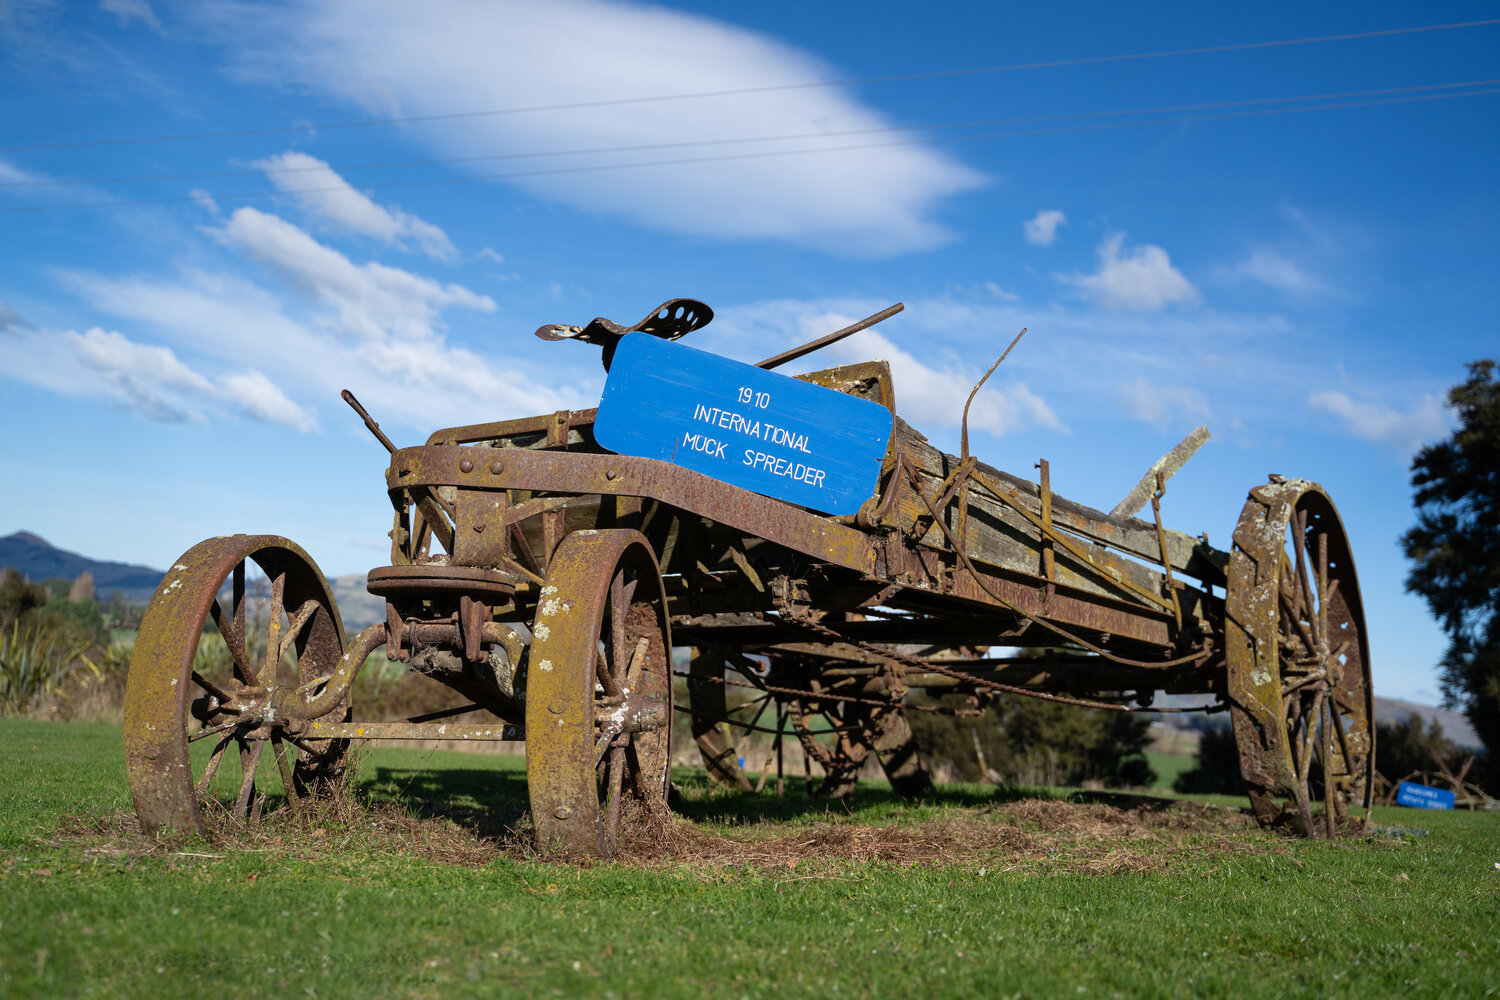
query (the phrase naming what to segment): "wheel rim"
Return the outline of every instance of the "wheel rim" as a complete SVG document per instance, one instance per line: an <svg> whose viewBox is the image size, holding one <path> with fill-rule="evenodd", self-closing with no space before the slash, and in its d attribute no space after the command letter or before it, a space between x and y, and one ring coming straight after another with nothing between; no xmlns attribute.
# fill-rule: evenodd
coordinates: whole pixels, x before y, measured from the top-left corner
<svg viewBox="0 0 1500 1000"><path fill-rule="evenodd" d="M1336 510L1321 486L1292 479L1253 490L1235 532L1227 600L1226 645L1229 696L1244 780L1258 820L1264 825L1284 824L1303 835L1334 836L1347 821L1350 805L1368 809L1372 790L1374 737L1368 648L1354 563Z"/></svg>
<svg viewBox="0 0 1500 1000"><path fill-rule="evenodd" d="M144 616L127 679L124 720L127 773L137 814L145 832L192 831L207 833L203 809L222 806L233 818L258 821L271 787L278 784L291 803L335 777L341 770L346 745L339 741L291 741L269 708L286 690L328 676L338 664L344 649L344 634L336 603L318 567L300 547L279 536L237 536L207 540L186 552L165 576ZM265 593L258 596L248 566L251 562L265 575ZM212 667L200 650L222 650L221 671ZM225 703L242 709L238 715L220 710ZM218 597L228 583L227 609ZM334 710L342 718L346 706Z"/></svg>
<svg viewBox="0 0 1500 1000"><path fill-rule="evenodd" d="M526 754L529 794L539 846L609 857L624 823L643 816L664 814L669 775L672 702L670 640L663 587L656 559L641 533L624 529L574 533L563 540L551 559L536 618L527 669Z"/></svg>

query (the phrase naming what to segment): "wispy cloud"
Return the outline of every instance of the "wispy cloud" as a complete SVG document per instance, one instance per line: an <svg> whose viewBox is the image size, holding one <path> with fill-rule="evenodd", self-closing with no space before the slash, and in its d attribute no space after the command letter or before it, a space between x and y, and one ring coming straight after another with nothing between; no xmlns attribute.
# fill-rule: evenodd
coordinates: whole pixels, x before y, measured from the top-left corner
<svg viewBox="0 0 1500 1000"><path fill-rule="evenodd" d="M1325 294L1330 290L1329 286L1285 254L1267 247L1256 247L1251 250L1246 257L1222 272L1224 277L1232 281L1252 281L1291 296L1309 296Z"/></svg>
<svg viewBox="0 0 1500 1000"><path fill-rule="evenodd" d="M1389 445L1406 454L1413 452L1423 444L1446 435L1451 427L1451 415L1442 398L1434 394L1426 394L1405 409L1382 402L1357 400L1345 393L1333 389L1309 393L1307 406L1314 411L1328 413L1335 417L1352 436L1375 443Z"/></svg>
<svg viewBox="0 0 1500 1000"><path fill-rule="evenodd" d="M82 333L69 330L50 331L32 327L0 342L0 360L8 376L67 396L106 400L145 419L163 423L205 423L232 414L258 422L282 425L304 433L318 428L313 411L293 403L277 385L256 369L232 371L212 378L183 361L171 347L134 340L117 331L94 327Z"/></svg>
<svg viewBox="0 0 1500 1000"><path fill-rule="evenodd" d="M1175 385L1153 384L1140 376L1120 386L1117 396L1122 409L1128 416L1164 430L1175 424L1200 423L1209 418L1211 412L1205 393L1197 388Z"/></svg>
<svg viewBox="0 0 1500 1000"><path fill-rule="evenodd" d="M455 95L474 95L472 108L580 105L566 110L473 117L456 123L416 127L414 133L448 156L478 156L723 140L726 144L469 164L475 173L535 171L510 181L541 197L631 220L643 226L717 238L791 241L851 255L886 255L931 247L950 238L934 214L941 200L984 183L982 175L920 144L805 154L803 150L880 141L879 136L744 143L751 138L883 129L891 121L838 88L775 89L834 77L837 72L805 52L765 35L697 14L603 0L557 0L548 4L454 0L439 15L399 0L314 0L278 14L273 31L260 12L226 5L210 12L244 79L305 86L381 114L429 115L454 111ZM735 96L611 104L622 97L758 89ZM679 159L698 160L673 166L641 165Z"/></svg>
<svg viewBox="0 0 1500 1000"><path fill-rule="evenodd" d="M309 300L336 308L342 328L366 339L377 339L391 332L406 337L431 338L435 316L444 308L458 306L491 313L497 307L492 299L456 284L444 284L411 272L374 262L357 265L340 252L321 243L300 228L275 215L245 206L234 211L222 228L213 231L220 239L271 271Z"/></svg>
<svg viewBox="0 0 1500 1000"><path fill-rule="evenodd" d="M0 300L0 332L23 329L30 325L25 319L2 300Z"/></svg>
<svg viewBox="0 0 1500 1000"><path fill-rule="evenodd" d="M293 194L303 210L321 222L343 231L369 237L391 245L403 247L413 243L430 257L448 261L457 255L456 249L442 229L402 210L385 208L354 188L325 162L301 152L289 151L251 164L263 170L278 189Z"/></svg>
<svg viewBox="0 0 1500 1000"><path fill-rule="evenodd" d="M100 0L99 8L105 12L114 14L120 27L127 27L133 22L138 21L157 34L165 36L165 32L160 21L147 0Z"/></svg>
<svg viewBox="0 0 1500 1000"><path fill-rule="evenodd" d="M448 339L446 317L451 313L491 314L498 308L492 299L464 287L373 261L358 263L279 216L244 206L203 231L270 278L266 283L233 273L184 268L171 277L109 276L83 272L65 273L62 278L95 307L129 326L136 341L120 342L101 333L88 345L101 372L110 359L119 384L127 377L148 388L181 371L169 362L175 358L213 384L216 409L195 409L158 391L159 406L152 411L144 394L136 410L155 419L166 419L169 407L183 419L209 418L222 412L310 431L316 424L314 400L335 400L341 388L373 393L400 385L401 393L383 392L382 418L428 427L440 420L470 421L477 411L493 417L519 416L588 403L597 396L569 384L568 374L511 357L503 369ZM78 367L85 354L74 351L57 361L59 372ZM32 365L27 380L56 387L55 381Z"/></svg>
<svg viewBox="0 0 1500 1000"><path fill-rule="evenodd" d="M1106 238L1097 249L1099 269L1091 274L1058 275L1059 280L1078 288L1081 294L1107 309L1149 312L1159 311L1170 305L1194 304L1199 298L1199 292L1188 279L1172 265L1168 253L1159 246L1144 243L1125 250L1125 233L1121 232Z"/></svg>
<svg viewBox="0 0 1500 1000"><path fill-rule="evenodd" d="M907 326L901 336L890 336L871 328L836 344L801 363L801 370L878 359L890 362L897 395L897 411L912 424L927 431L960 427L965 400L994 356L975 352L965 356L949 350L929 349L918 353L898 345L923 343L924 333ZM753 361L780 348L807 341L847 325L881 307L845 301L779 300L725 309L720 312L699 343L707 349ZM1002 437L1030 427L1066 433L1068 429L1045 398L1016 377L992 379L974 401L970 414L970 428ZM933 329L945 328L945 317L930 303L913 303L911 318Z"/></svg>
<svg viewBox="0 0 1500 1000"><path fill-rule="evenodd" d="M1031 219L1024 222L1023 227L1026 240L1033 245L1050 246L1055 241L1058 228L1067 222L1065 214L1059 210L1041 210Z"/></svg>

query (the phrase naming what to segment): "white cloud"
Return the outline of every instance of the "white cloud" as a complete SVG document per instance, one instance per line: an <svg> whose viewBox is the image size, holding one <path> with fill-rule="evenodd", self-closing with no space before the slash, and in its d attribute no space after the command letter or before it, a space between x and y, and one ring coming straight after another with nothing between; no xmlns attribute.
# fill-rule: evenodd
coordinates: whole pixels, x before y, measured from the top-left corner
<svg viewBox="0 0 1500 1000"><path fill-rule="evenodd" d="M547 365L533 364L526 352L543 350L528 338L508 353L504 367L448 340L444 319L450 309L489 315L497 309L492 298L376 262L357 264L278 216L243 207L206 232L247 259L263 266L283 287L265 287L241 277L186 268L174 279L67 274L63 278L95 306L235 375L216 379L217 401L250 418L276 421L298 429L312 429L317 418L304 399L335 401L341 388L380 397L381 418L430 429L437 421L469 423L476 419L513 417L593 404L597 390L582 391L557 369L554 352ZM594 364L596 359L580 353L567 361Z"/></svg>
<svg viewBox="0 0 1500 1000"><path fill-rule="evenodd" d="M210 193L202 189L194 189L188 194L198 206L216 217L221 214L218 204Z"/></svg>
<svg viewBox="0 0 1500 1000"><path fill-rule="evenodd" d="M83 362L96 370L140 382L201 393L212 393L212 384L179 360L170 348L135 343L119 333L94 327L82 335L66 330L62 335Z"/></svg>
<svg viewBox="0 0 1500 1000"><path fill-rule="evenodd" d="M891 322L902 328L888 337L881 329L867 329L784 369L789 373L884 358L891 364L898 414L922 431L960 427L965 400L984 371L1019 329L1007 318L991 325L993 306L951 321L940 302L913 303L907 312ZM874 312L885 305L861 302L781 300L723 309L698 341L701 348L751 361L829 333ZM1000 375L990 380L975 398L970 411L970 428L999 436L1035 426L1066 433L1068 429L1048 403L1021 380ZM941 333L982 328L1013 330L982 353L968 352L961 358L947 352L922 348L920 357L896 343L929 345Z"/></svg>
<svg viewBox="0 0 1500 1000"><path fill-rule="evenodd" d="M1210 409L1205 394L1200 390L1189 387L1152 384L1143 377L1138 377L1119 388L1117 395L1121 408L1131 417L1165 430L1174 423L1201 423L1209 417Z"/></svg>
<svg viewBox="0 0 1500 1000"><path fill-rule="evenodd" d="M1066 222L1066 215L1060 210L1040 210L1036 216L1023 224L1025 237L1030 244L1041 246L1049 246L1055 241L1057 229Z"/></svg>
<svg viewBox="0 0 1500 1000"><path fill-rule="evenodd" d="M1198 291L1179 270L1173 267L1166 251L1156 245L1140 244L1123 253L1125 233L1115 233L1098 246L1099 269L1091 274L1058 275L1059 280L1077 287L1084 296L1109 309L1137 311L1158 311L1171 304L1188 304L1198 301Z"/></svg>
<svg viewBox="0 0 1500 1000"><path fill-rule="evenodd" d="M224 397L237 405L245 415L262 422L276 423L304 432L315 430L317 423L312 414L294 403L260 371L251 371L226 377L221 381Z"/></svg>
<svg viewBox="0 0 1500 1000"><path fill-rule="evenodd" d="M15 185L30 185L46 181L48 178L34 172L25 170L0 158L0 183Z"/></svg>
<svg viewBox="0 0 1500 1000"><path fill-rule="evenodd" d="M930 365L895 344L880 332L868 331L857 345L845 341L831 348L831 354L847 363L876 357L890 362L896 388L898 413L918 427L960 427L964 403L985 370ZM992 379L974 398L969 414L969 428L1000 436L1035 426L1066 433L1067 429L1046 402L1020 380L1011 379L998 383ZM828 322L837 321L836 330L859 317L829 317Z"/></svg>
<svg viewBox="0 0 1500 1000"><path fill-rule="evenodd" d="M100 0L99 7L102 11L114 14L120 27L126 27L133 21L139 21L159 35L165 35L162 25L147 0Z"/></svg>
<svg viewBox="0 0 1500 1000"><path fill-rule="evenodd" d="M1328 292L1328 286L1310 274L1287 256L1269 248L1259 247L1251 250L1248 256L1227 270L1227 276L1233 280L1249 280L1257 282L1289 295L1306 296Z"/></svg>
<svg viewBox="0 0 1500 1000"><path fill-rule="evenodd" d="M279 217L244 206L233 213L222 229L212 230L225 243L243 252L294 287L308 300L332 306L337 312L342 328L370 341L390 334L421 339L432 337L435 317L443 309L454 305L491 313L497 307L492 299L455 284L445 285L414 273L373 262L357 266L341 253L316 241L306 232Z"/></svg>
<svg viewBox="0 0 1500 1000"><path fill-rule="evenodd" d="M478 256L482 258L490 260L496 264L500 264L504 263L505 258L493 249L489 247L484 247L479 252Z"/></svg>
<svg viewBox="0 0 1500 1000"><path fill-rule="evenodd" d="M995 282L991 281L985 281L982 286L986 292L994 298L1001 301L1012 302L1019 302L1021 298L1018 294L1007 290L1003 288Z"/></svg>
<svg viewBox="0 0 1500 1000"><path fill-rule="evenodd" d="M602 0L558 0L545 4L460 0L444 5L442 14L399 0L315 0L269 20L258 11L224 5L207 13L238 58L239 75L277 86L298 85L357 104L370 113L420 116L489 108L591 104L564 110L482 116L413 127L413 132L448 157L602 149L693 140L727 144L468 164L476 174L531 172L511 181L536 195L665 230L729 239L785 240L854 255L885 255L933 247L951 235L933 217L942 199L981 186L984 177L943 154L916 144L807 154L798 151L886 141L882 135L744 143L746 138L882 129L892 122L838 88L775 89L833 78L841 72L771 37L696 14ZM760 88L757 93L640 103L608 103L622 98ZM641 165L682 158L700 161L668 166Z"/></svg>
<svg viewBox="0 0 1500 1000"><path fill-rule="evenodd" d="M136 341L117 331L94 327L81 334L72 330L53 331L32 327L0 341L0 368L7 376L66 396L105 401L153 421L165 423L204 423L232 412L258 422L279 424L302 432L317 429L313 413L291 402L280 389L258 371L231 371L214 379L182 360L170 347Z"/></svg>
<svg viewBox="0 0 1500 1000"><path fill-rule="evenodd" d="M1441 396L1426 393L1406 411L1384 404L1356 400L1347 394L1336 390L1324 390L1310 393L1306 402L1311 410L1329 413L1338 418L1348 432L1358 438L1375 443L1390 445L1405 453L1410 453L1426 442L1445 436L1451 427L1450 414Z"/></svg>
<svg viewBox="0 0 1500 1000"><path fill-rule="evenodd" d="M442 229L404 211L384 208L353 187L325 162L301 152L289 151L251 164L263 170L278 189L294 195L304 211L341 230L373 238L388 244L404 247L411 241L431 258L449 260L456 256L456 249Z"/></svg>

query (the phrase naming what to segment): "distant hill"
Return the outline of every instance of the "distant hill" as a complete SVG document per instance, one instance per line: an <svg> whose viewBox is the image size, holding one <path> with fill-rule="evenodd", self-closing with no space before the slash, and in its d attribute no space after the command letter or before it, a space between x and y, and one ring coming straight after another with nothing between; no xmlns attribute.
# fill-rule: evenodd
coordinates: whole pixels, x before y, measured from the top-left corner
<svg viewBox="0 0 1500 1000"><path fill-rule="evenodd" d="M114 590L120 590L128 602L143 604L148 603L164 575L164 571L136 565L96 560L54 547L44 539L30 532L20 531L0 539L0 569L14 567L30 580L40 582L53 578L76 579L81 572L88 571L94 575L96 597L106 601ZM350 634L385 618L384 601L368 593L364 574L353 574L329 580L346 627Z"/></svg>
<svg viewBox="0 0 1500 1000"><path fill-rule="evenodd" d="M1413 715L1421 717L1425 725L1435 721L1441 726L1443 735L1461 748L1473 751L1482 750L1482 744L1476 733L1463 713L1448 709L1376 696L1375 701L1375 714L1377 722L1388 723L1402 722Z"/></svg>
<svg viewBox="0 0 1500 1000"><path fill-rule="evenodd" d="M52 578L76 579L84 570L93 574L96 595L107 600L112 591L121 590L128 601L144 603L149 600L164 575L164 571L144 566L96 560L54 547L44 539L30 532L19 531L0 539L0 569L13 567L35 583Z"/></svg>

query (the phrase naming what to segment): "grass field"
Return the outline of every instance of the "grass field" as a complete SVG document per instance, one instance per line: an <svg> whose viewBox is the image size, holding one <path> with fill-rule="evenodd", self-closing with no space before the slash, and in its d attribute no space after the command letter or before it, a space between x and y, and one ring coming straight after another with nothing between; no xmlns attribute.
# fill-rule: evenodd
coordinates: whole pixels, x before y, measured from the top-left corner
<svg viewBox="0 0 1500 1000"><path fill-rule="evenodd" d="M385 749L363 759L355 795L336 811L210 842L148 843L133 829L117 728L0 719L0 996L463 996L534 995L777 997L886 996L1486 996L1500 983L1500 815L1376 810L1374 836L1335 843L1293 842L1256 830L1237 809L1107 796L1052 798L1036 791L952 786L920 806L901 805L876 786L831 809L796 790L784 800L719 794L684 772L678 820L625 846L625 861L603 864L541 862L523 838L524 779L517 758Z"/></svg>

